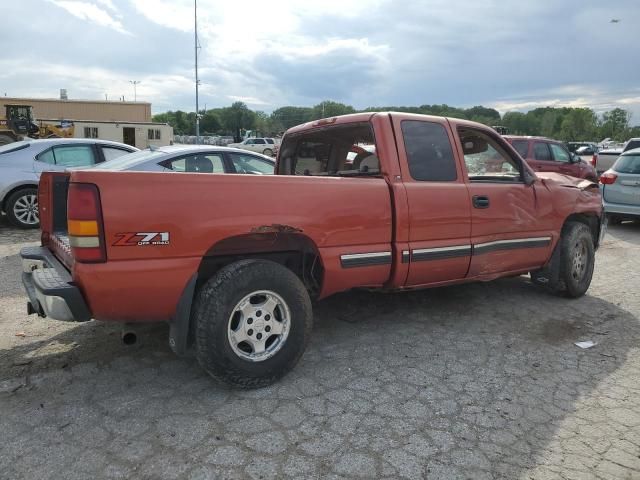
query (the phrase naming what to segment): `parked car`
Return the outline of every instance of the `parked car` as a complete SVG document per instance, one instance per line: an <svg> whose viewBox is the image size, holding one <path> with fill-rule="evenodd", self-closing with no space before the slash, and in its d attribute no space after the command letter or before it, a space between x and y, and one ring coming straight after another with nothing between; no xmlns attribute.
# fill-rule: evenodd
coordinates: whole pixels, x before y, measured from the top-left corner
<svg viewBox="0 0 640 480"><path fill-rule="evenodd" d="M67 168L88 166L108 161L138 150L137 148L121 143L95 139L52 138L48 139L20 141L0 147L0 208L7 216L10 223L21 228L35 228L39 227L37 188L40 174L45 171L61 171Z"/></svg>
<svg viewBox="0 0 640 480"><path fill-rule="evenodd" d="M628 219L640 220L640 147L622 153L611 168L602 174L600 178L604 209L611 223L615 224Z"/></svg>
<svg viewBox="0 0 640 480"><path fill-rule="evenodd" d="M597 143L593 142L567 142L566 145L569 152L573 153L577 153L578 149L585 147L587 147L593 151L592 153L598 150Z"/></svg>
<svg viewBox="0 0 640 480"><path fill-rule="evenodd" d="M277 175L210 175L104 171L91 169L43 175L41 183L43 218L42 246L22 249L23 279L29 299L28 311L61 320L136 322L163 321L170 322L169 344L178 355L193 350L200 364L211 376L240 387L260 387L274 382L292 368L301 357L312 333L312 301L354 288L399 291L530 274L533 282L563 296L578 297L587 291L593 274L595 251L604 232L602 201L597 184L554 173L534 172L499 134L487 126L459 119L387 112L355 114L315 121L290 129L283 138L277 162ZM349 153L360 145L370 146L356 156L348 161Z"/></svg>
<svg viewBox="0 0 640 480"><path fill-rule="evenodd" d="M270 156L274 154L275 150L276 140L272 138L248 138L239 143L232 143L227 146L231 147L238 148L251 151L261 153Z"/></svg>
<svg viewBox="0 0 640 480"><path fill-rule="evenodd" d="M514 136L506 136L504 137L535 171L543 171L560 173L578 178L582 178L597 182L597 173L590 163L583 160L578 156L569 152L562 142L557 141L542 137Z"/></svg>
<svg viewBox="0 0 640 480"><path fill-rule="evenodd" d="M602 150L595 155L594 156L592 162L598 173L604 172L612 167L622 153L635 149L640 148L640 138L632 138L625 142L621 148L606 149Z"/></svg>
<svg viewBox="0 0 640 480"><path fill-rule="evenodd" d="M259 154L233 148L201 145L194 146L180 145L174 145L144 150L130 154L94 167L97 170L126 171L143 171L197 173L224 173L270 175L274 172L275 162L273 158Z"/></svg>

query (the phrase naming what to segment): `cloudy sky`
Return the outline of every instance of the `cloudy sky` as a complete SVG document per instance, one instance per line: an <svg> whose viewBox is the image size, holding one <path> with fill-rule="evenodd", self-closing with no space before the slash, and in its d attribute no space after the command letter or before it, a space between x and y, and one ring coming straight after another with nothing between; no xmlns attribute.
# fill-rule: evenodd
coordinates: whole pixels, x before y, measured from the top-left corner
<svg viewBox="0 0 640 480"><path fill-rule="evenodd" d="M640 0L415 0L272 0L199 0L201 107L225 106L240 99L253 108L269 112L283 105L312 105L326 99L352 104L357 108L371 106L441 104L465 107L481 104L501 111L526 110L540 106L590 106L599 112L619 106L633 112L632 124L640 124ZM154 114L171 109L194 110L193 0L22 0L2 2L3 27L0 31L0 43L5 47L0 58L0 95L57 97L60 88L67 88L70 98L108 99L133 99L131 80L139 80L137 99L152 102Z"/></svg>

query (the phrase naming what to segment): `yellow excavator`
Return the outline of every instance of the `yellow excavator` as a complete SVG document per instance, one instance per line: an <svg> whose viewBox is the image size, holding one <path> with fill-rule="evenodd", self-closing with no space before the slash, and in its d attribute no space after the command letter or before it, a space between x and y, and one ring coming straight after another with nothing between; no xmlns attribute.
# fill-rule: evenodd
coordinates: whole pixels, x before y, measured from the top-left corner
<svg viewBox="0 0 640 480"><path fill-rule="evenodd" d="M57 122L45 121L36 122L33 116L33 111L32 106L19 104L5 104L4 117L0 111L0 145L2 145L29 138L69 138L74 136L74 126L72 122L66 121Z"/></svg>

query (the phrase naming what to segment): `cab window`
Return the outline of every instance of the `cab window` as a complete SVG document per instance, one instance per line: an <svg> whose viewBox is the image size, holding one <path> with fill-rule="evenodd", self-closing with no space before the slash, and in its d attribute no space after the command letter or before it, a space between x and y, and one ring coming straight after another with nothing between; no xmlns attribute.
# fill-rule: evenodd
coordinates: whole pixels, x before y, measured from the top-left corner
<svg viewBox="0 0 640 480"><path fill-rule="evenodd" d="M534 142L534 159L542 161L551 161L552 159L551 153L549 147L547 143L539 142Z"/></svg>
<svg viewBox="0 0 640 480"><path fill-rule="evenodd" d="M513 148L515 149L522 158L527 158L528 152L529 142L526 140L514 140L512 143Z"/></svg>
<svg viewBox="0 0 640 480"><path fill-rule="evenodd" d="M285 136L280 147L278 174L315 176L381 177L381 163L377 155L374 136L371 126L367 121L342 125L324 127Z"/></svg>
<svg viewBox="0 0 640 480"><path fill-rule="evenodd" d="M37 160L45 163L54 164L65 167L72 167L89 166L95 164L95 159L93 147L89 145L67 145L63 146L54 147L39 154L36 158Z"/></svg>
<svg viewBox="0 0 640 480"><path fill-rule="evenodd" d="M565 149L558 145L554 144L549 144L555 161L565 163L570 163L570 158L569 154Z"/></svg>
<svg viewBox="0 0 640 480"><path fill-rule="evenodd" d="M177 172L192 173L224 173L224 164L221 156L216 154L198 154L196 155L189 155L166 161L162 163L164 167Z"/></svg>
<svg viewBox="0 0 640 480"><path fill-rule="evenodd" d="M469 181L494 182L521 182L522 178L519 162L512 158L504 148L492 137L481 131L465 128L461 128L459 134Z"/></svg>
<svg viewBox="0 0 640 480"><path fill-rule="evenodd" d="M454 156L449 138L445 129L441 124L431 122L406 120L401 122L401 126L410 173L413 179L421 181L457 181L457 174Z"/></svg>
<svg viewBox="0 0 640 480"><path fill-rule="evenodd" d="M244 174L274 174L274 163L258 158L254 156L235 153L231 153L229 156L234 167L235 173Z"/></svg>

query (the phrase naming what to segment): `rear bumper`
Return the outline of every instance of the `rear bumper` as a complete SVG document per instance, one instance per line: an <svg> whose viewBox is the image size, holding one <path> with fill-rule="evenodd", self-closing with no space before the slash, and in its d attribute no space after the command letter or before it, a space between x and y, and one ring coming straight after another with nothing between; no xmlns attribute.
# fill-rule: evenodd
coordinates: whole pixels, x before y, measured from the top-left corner
<svg viewBox="0 0 640 480"><path fill-rule="evenodd" d="M37 313L41 316L64 321L86 321L92 319L91 314L80 290L73 284L71 276L62 264L56 259L47 247L27 247L22 249L20 253L23 267L22 281L29 298L28 313Z"/></svg>
<svg viewBox="0 0 640 480"><path fill-rule="evenodd" d="M612 203L604 201L603 202L605 213L609 214L613 214L635 216L640 216L640 205L633 205Z"/></svg>

